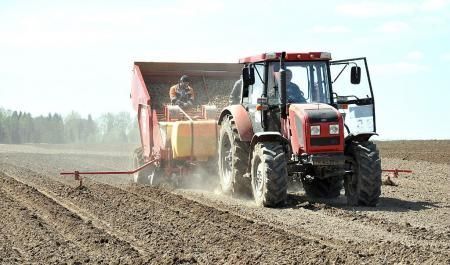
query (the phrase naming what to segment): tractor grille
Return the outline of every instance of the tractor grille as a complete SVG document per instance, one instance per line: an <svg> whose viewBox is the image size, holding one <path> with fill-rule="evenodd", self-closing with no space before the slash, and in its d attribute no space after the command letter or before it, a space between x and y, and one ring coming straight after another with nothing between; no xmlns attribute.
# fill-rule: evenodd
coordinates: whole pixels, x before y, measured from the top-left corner
<svg viewBox="0 0 450 265"><path fill-rule="evenodd" d="M311 138L311 146L322 146L335 145L339 145L340 143L340 137L321 137L323 138L317 137L319 138Z"/></svg>

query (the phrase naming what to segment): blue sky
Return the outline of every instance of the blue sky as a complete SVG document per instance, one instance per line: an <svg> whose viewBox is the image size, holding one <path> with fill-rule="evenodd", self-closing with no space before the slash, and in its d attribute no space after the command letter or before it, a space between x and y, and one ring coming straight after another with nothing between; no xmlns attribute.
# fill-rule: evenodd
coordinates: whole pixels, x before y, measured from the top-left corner
<svg viewBox="0 0 450 265"><path fill-rule="evenodd" d="M83 115L91 113L97 116L103 112L131 111L129 96L133 60L151 61L237 62L238 58L269 51L329 51L334 59L364 56L368 58L377 106L377 127L382 139L450 139L450 87L447 79L450 75L450 0L396 1L227 1L187 0L173 1L10 1L0 0L0 107L30 112L35 115L57 112L66 114L75 109Z"/></svg>

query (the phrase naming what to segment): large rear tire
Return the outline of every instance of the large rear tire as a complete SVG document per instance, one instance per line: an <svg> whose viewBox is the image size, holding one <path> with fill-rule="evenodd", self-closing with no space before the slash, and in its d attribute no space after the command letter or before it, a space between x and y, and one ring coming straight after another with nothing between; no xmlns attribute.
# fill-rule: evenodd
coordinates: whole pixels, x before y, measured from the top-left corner
<svg viewBox="0 0 450 265"><path fill-rule="evenodd" d="M219 134L219 151L218 149L219 157L218 161L219 167L219 176L221 189L224 194L249 196L251 192L250 178L244 176L246 173L247 165L249 154L249 143L247 142L240 141L239 135L233 118L231 115L227 115L222 122Z"/></svg>
<svg viewBox="0 0 450 265"><path fill-rule="evenodd" d="M262 143L257 143L254 149L251 168L252 184L252 188L255 201L258 206L272 207L281 206L285 204L287 196L288 177L287 170L287 165L285 153L283 146L279 143L275 142L260 142Z"/></svg>
<svg viewBox="0 0 450 265"><path fill-rule="evenodd" d="M342 178L334 177L324 179L320 179L316 178L312 180L302 180L304 189L307 196L313 198L324 198L328 199L337 198L340 194L343 187L343 183Z"/></svg>
<svg viewBox="0 0 450 265"><path fill-rule="evenodd" d="M353 173L345 176L344 181L345 191L348 204L355 206L376 206L379 200L381 193L381 161L378 150L375 144L369 141L360 143L354 142L347 149L347 155L351 156L353 160L349 162L349 166Z"/></svg>

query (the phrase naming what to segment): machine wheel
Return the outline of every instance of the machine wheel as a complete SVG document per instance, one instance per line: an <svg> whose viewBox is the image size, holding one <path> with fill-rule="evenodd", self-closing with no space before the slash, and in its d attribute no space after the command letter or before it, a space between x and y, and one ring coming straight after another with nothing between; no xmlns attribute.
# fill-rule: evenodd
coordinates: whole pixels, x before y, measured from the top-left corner
<svg viewBox="0 0 450 265"><path fill-rule="evenodd" d="M287 170L287 165L285 153L283 147L280 143L272 142L263 142L261 143L257 143L254 149L251 167L251 177L253 194L257 205L260 206L270 207L281 206L285 204L287 196L288 177Z"/></svg>
<svg viewBox="0 0 450 265"><path fill-rule="evenodd" d="M324 179L320 179L316 178L312 180L303 180L303 185L305 192L308 197L317 198L325 198L329 199L338 197L343 187L343 183L342 178L334 177Z"/></svg>
<svg viewBox="0 0 450 265"><path fill-rule="evenodd" d="M219 157L218 161L219 167L219 173L220 185L223 193L228 194L251 195L251 189L250 178L244 177L247 167L247 163L249 155L249 143L240 141L237 129L232 116L228 115L222 122L222 123L219 135L219 151L218 149Z"/></svg>
<svg viewBox="0 0 450 265"><path fill-rule="evenodd" d="M143 184L150 184L149 179L149 170L145 168L133 174L133 177L134 183ZM133 167L135 168L139 167L144 164L143 151L141 147L135 150L133 156Z"/></svg>
<svg viewBox="0 0 450 265"><path fill-rule="evenodd" d="M152 186L155 186L161 183L162 183L162 176L161 178L163 171L162 173L161 166L158 164L153 164L143 169L146 175L148 175L147 178L148 184Z"/></svg>
<svg viewBox="0 0 450 265"><path fill-rule="evenodd" d="M347 199L348 205L374 206L378 203L381 192L381 161L379 156L379 152L375 144L369 141L368 142L356 143L352 143L348 148L348 155L352 157L354 161L349 161L349 166L353 173L345 176L344 180L345 192Z"/></svg>

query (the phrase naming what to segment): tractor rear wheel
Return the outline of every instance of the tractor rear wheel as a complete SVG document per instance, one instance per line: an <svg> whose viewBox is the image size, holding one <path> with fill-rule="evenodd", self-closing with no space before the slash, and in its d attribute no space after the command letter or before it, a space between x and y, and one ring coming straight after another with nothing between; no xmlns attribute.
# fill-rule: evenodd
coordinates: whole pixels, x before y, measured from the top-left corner
<svg viewBox="0 0 450 265"><path fill-rule="evenodd" d="M134 172L133 177L134 183L143 184L150 184L149 179L149 172L147 168L145 168L135 173ZM141 147L136 149L135 150L133 156L133 167L136 168L140 167L144 164L143 151Z"/></svg>
<svg viewBox="0 0 450 265"><path fill-rule="evenodd" d="M354 142L347 149L347 154L353 158L353 160L348 162L349 167L353 173L346 175L344 179L345 192L347 199L348 205L374 206L378 203L381 192L381 162L378 149L374 143L369 141L360 143Z"/></svg>
<svg viewBox="0 0 450 265"><path fill-rule="evenodd" d="M244 176L246 172L249 153L249 143L241 141L232 115L227 115L222 122L219 135L219 160L218 158L220 185L223 193L228 194L249 196L251 192L250 178Z"/></svg>
<svg viewBox="0 0 450 265"><path fill-rule="evenodd" d="M313 180L302 180L304 189L307 196L313 198L325 198L329 199L338 197L343 187L343 183L342 178L334 177L323 179L314 178Z"/></svg>
<svg viewBox="0 0 450 265"><path fill-rule="evenodd" d="M281 206L285 204L287 196L288 179L286 158L283 146L279 143L275 142L260 142L262 143L257 143L254 149L251 167L252 185L253 194L257 205L259 206L272 207Z"/></svg>

